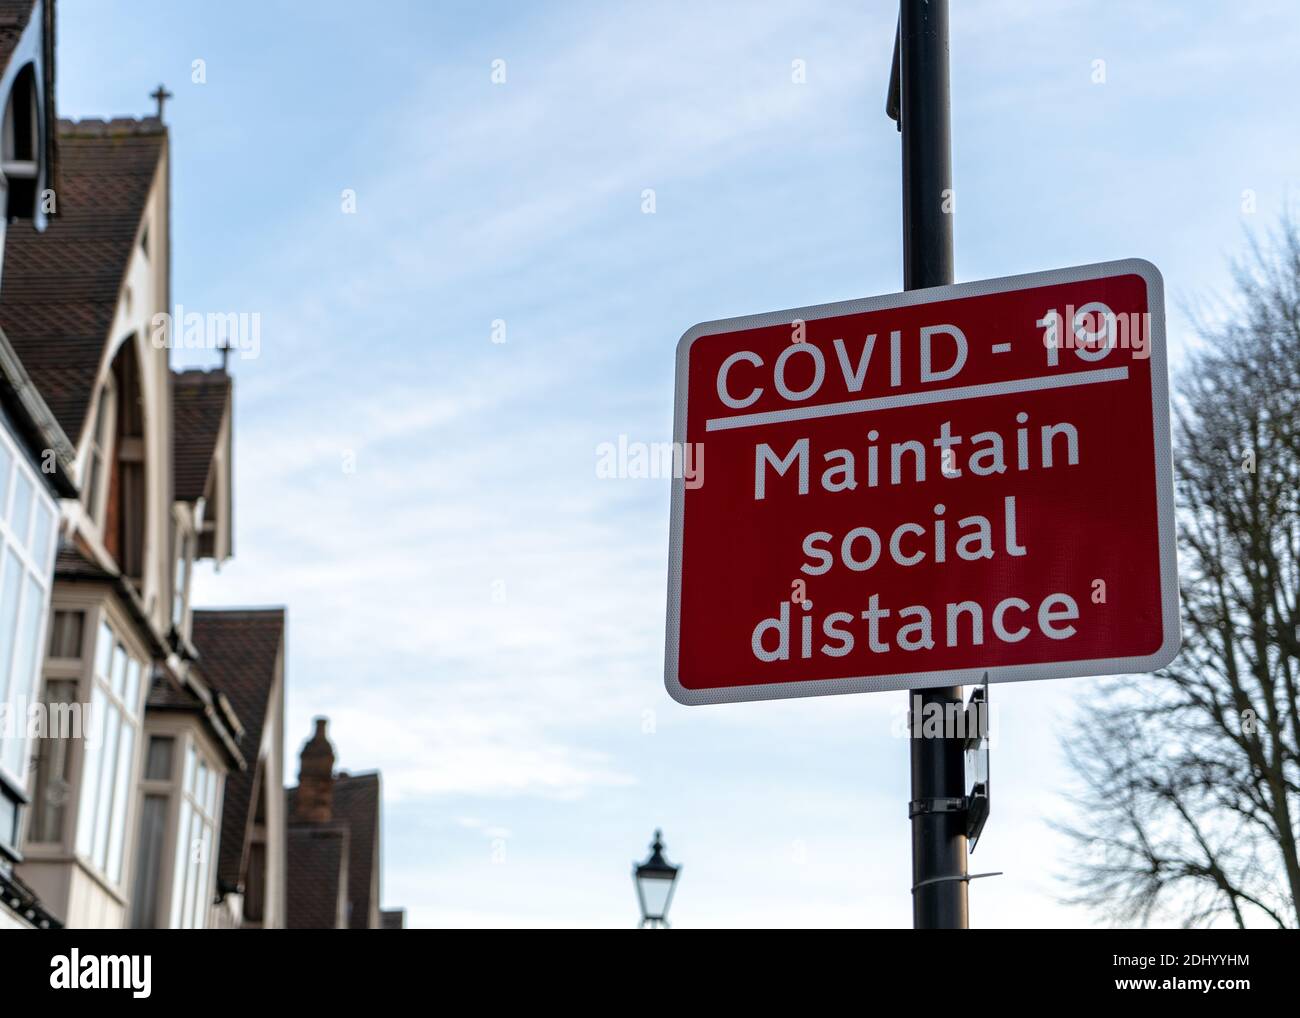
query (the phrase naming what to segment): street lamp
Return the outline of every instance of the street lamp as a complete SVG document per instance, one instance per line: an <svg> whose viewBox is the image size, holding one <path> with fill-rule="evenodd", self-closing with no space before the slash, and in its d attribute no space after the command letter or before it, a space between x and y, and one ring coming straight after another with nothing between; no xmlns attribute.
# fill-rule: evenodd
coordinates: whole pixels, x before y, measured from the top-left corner
<svg viewBox="0 0 1300 1018"><path fill-rule="evenodd" d="M656 829L650 855L643 863L633 865L634 880L642 915L639 927L668 928L666 917L672 897L677 876L681 867L670 864L664 857L661 831Z"/></svg>

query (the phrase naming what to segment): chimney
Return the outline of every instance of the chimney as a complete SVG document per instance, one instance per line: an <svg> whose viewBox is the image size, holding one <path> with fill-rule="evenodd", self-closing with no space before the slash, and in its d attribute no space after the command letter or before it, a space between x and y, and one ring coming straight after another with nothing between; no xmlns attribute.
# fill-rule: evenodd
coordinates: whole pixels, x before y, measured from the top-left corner
<svg viewBox="0 0 1300 1018"><path fill-rule="evenodd" d="M327 718L319 717L315 719L315 734L304 746L300 756L299 781L295 802L293 819L299 822L328 823L332 818L333 769L335 758L334 750L326 735Z"/></svg>

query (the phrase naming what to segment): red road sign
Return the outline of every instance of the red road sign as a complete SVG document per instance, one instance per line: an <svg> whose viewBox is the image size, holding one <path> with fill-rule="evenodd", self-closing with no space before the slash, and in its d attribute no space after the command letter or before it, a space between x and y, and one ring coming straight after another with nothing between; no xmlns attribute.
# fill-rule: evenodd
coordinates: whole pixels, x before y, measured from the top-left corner
<svg viewBox="0 0 1300 1018"><path fill-rule="evenodd" d="M954 685L982 679L1001 681L1147 671L1171 662L1180 644L1162 280L1150 262L1127 260L699 324L685 333L677 347L675 440L693 469L673 481L665 677L673 698L691 704Z"/></svg>

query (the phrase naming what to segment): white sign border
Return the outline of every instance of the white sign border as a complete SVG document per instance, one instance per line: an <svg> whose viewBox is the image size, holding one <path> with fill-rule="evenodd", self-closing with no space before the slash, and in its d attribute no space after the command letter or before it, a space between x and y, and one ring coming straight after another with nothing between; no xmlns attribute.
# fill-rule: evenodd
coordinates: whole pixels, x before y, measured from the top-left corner
<svg viewBox="0 0 1300 1018"><path fill-rule="evenodd" d="M698 705L966 685L983 681L1002 682L1148 672L1169 664L1180 650L1181 636L1176 548L1163 278L1155 265L1143 259L1133 258L970 282L700 323L685 331L676 347L674 442L686 443L689 350L703 336L840 316L926 304L954 299L1131 274L1141 275L1147 285L1152 397L1163 641L1156 653L1143 656L851 677L800 682L750 684L707 689L687 689L678 679L685 478L672 479L669 565L664 673L666 690L679 704Z"/></svg>

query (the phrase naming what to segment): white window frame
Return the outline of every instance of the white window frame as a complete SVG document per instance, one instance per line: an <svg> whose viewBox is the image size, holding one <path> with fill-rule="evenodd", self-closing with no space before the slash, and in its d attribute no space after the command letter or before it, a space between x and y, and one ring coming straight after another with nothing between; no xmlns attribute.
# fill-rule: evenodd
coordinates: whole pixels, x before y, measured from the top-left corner
<svg viewBox="0 0 1300 1018"><path fill-rule="evenodd" d="M181 778L172 788L175 820L170 880L165 902L168 929L201 929L207 926L215 891L216 864L225 772L214 764L211 754L201 744L192 731L177 739L173 763L173 776Z"/></svg>
<svg viewBox="0 0 1300 1018"><path fill-rule="evenodd" d="M88 740L83 741L79 773L73 850L82 863L108 887L120 892L129 881L131 861L127 846L132 841L140 763L143 752L141 733L143 708L150 680L149 659L133 650L121 627L103 610L98 616L92 647L87 690L90 709ZM112 768L105 770L103 753L112 752ZM128 732L131 744L125 747L121 735Z"/></svg>
<svg viewBox="0 0 1300 1018"><path fill-rule="evenodd" d="M117 427L117 382L111 371L99 389L95 413L95 425L90 436L82 478L86 512L95 526L102 534L113 467L114 443Z"/></svg>
<svg viewBox="0 0 1300 1018"><path fill-rule="evenodd" d="M172 740L171 766L168 773L150 778L143 762L139 791L141 805L148 796L165 800L164 824L158 865L152 875L156 883L153 915L147 917L131 915L132 924L151 921L159 928L206 928L211 918L215 887L221 820L227 772L217 763L221 758L218 746L202 734L201 725L192 715L165 713L151 714L147 721L145 759L149 742L158 737ZM134 875L139 878L139 853L146 850L140 831L136 838L137 870ZM133 899L144 891L137 881L130 887ZM206 773L202 791L197 787L200 773ZM137 814L143 820L143 805Z"/></svg>
<svg viewBox="0 0 1300 1018"><path fill-rule="evenodd" d="M12 552L20 567L19 598L11 637L0 631L0 651L8 641L8 653L0 663L0 703L8 706L10 735L0 731L0 776L20 790L26 788L32 754L27 731L27 707L37 699L45 652L59 515L58 507L45 482L30 463L25 452L4 427L0 428L0 600L3 596L4 572ZM20 635L31 625L31 612L37 612L31 655L34 665L26 675L17 674L19 650L25 648ZM23 535L15 532L13 513L20 488L26 485L30 500ZM39 539L38 520L45 518L44 548L31 547ZM0 627L4 623L5 607L0 604Z"/></svg>

